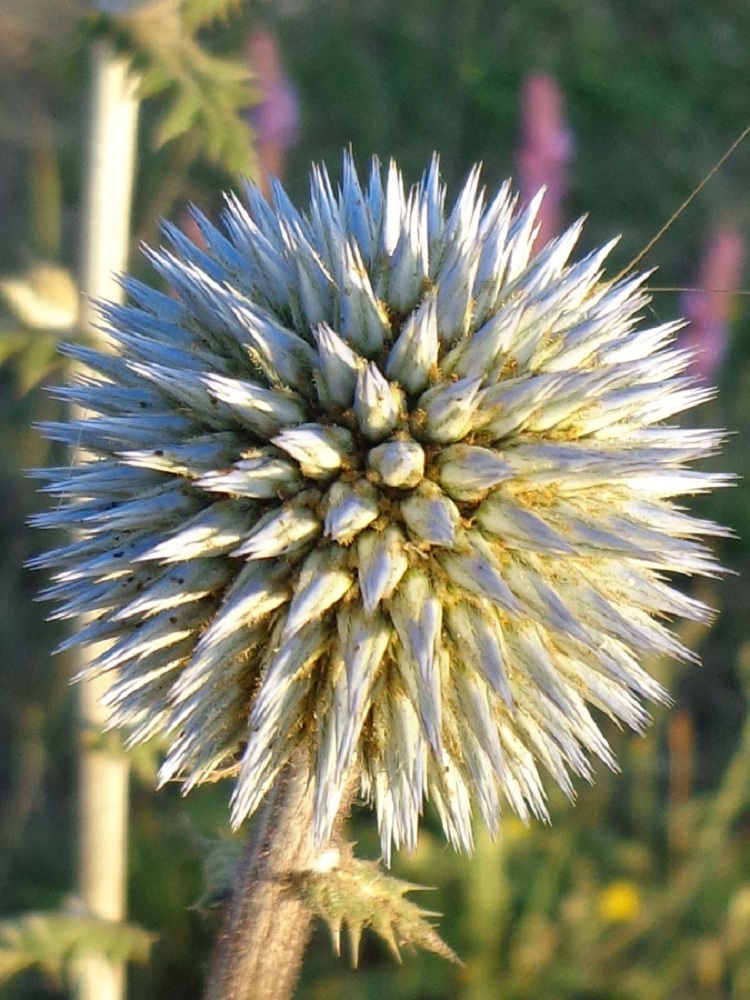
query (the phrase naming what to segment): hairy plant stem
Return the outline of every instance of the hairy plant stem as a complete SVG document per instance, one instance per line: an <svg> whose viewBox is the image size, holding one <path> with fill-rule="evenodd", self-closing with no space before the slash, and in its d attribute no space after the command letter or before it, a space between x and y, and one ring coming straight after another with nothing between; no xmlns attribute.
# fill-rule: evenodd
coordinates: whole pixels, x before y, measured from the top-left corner
<svg viewBox="0 0 750 1000"><path fill-rule="evenodd" d="M313 868L318 857L340 844L340 832L354 793L354 784L350 784L350 793L342 805L331 840L325 845L315 846L312 835L314 802L308 753L298 749L270 792L254 828L238 869L228 914L213 958L205 1000L289 1000L295 987L311 931L312 912L289 888L290 875Z"/></svg>

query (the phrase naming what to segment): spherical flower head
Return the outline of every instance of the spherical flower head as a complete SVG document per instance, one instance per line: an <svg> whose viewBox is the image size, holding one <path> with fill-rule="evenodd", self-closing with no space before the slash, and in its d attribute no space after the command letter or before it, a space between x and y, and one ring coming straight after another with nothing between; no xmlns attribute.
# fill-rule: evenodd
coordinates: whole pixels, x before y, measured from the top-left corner
<svg viewBox="0 0 750 1000"><path fill-rule="evenodd" d="M299 744L309 749L317 838L326 837L353 772L376 809L386 859L393 844L414 848L425 799L433 801L451 843L471 848L473 807L495 832L503 799L522 817L547 815L539 765L570 795L572 774L590 777L592 756L615 763L590 708L639 730L647 719L641 700L666 698L638 661L646 653L690 656L664 623L671 615L704 621L708 609L669 586L664 574L715 574L717 566L699 538L722 530L686 514L673 498L723 485L728 477L689 469L689 463L715 451L720 433L676 428L669 420L709 395L684 375L690 354L671 347L678 324L639 327L643 277L606 281L600 269L610 246L569 264L580 224L531 257L538 200L519 212L507 184L488 205L474 169L450 212L435 160L419 184L407 191L395 163L383 178L377 161L365 187L346 156L341 188L334 192L324 169L313 172L309 213L298 212L277 184L271 206L250 186L246 206L229 196L221 232L196 212L205 250L166 226L172 249L147 252L170 295L125 278L129 304L100 307L115 353L68 348L91 371L61 393L86 411L85 418L47 425L47 434L86 451L82 463L46 472L60 505L37 519L40 525L75 529L73 541L37 561L57 569L47 596L59 602L58 617L90 614L69 643L108 643L85 673L108 673L111 725L129 727L132 744L160 733L168 745L161 780L179 778L186 789L222 774L234 775L233 822L253 813Z"/></svg>

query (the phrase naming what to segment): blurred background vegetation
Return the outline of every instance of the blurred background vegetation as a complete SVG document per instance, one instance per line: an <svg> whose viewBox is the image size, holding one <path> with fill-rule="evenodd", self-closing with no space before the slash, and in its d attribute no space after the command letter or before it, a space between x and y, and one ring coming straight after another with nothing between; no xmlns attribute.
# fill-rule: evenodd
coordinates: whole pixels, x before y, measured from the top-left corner
<svg viewBox="0 0 750 1000"><path fill-rule="evenodd" d="M561 87L571 146L564 218L589 213L583 250L621 232L612 267L624 267L697 185L750 120L750 6L730 0L649 0L409 0L277 0L271 3L186 0L185 36L132 25L114 32L117 44L135 49L145 81L131 266L142 273L137 242L158 240L157 217L179 218L187 200L217 214L223 190L257 168L250 126L235 113L249 99L227 57L245 60L247 35L261 20L272 32L299 104L300 132L285 161L286 185L295 202L305 199L309 162L326 160L336 178L343 148L351 145L361 164L372 154L397 158L407 178L415 181L436 149L452 192L477 159L489 188L517 172L522 91L529 74L546 73ZM643 738L606 728L623 768L618 776L598 770L595 787L581 787L575 808L551 792L554 825L525 828L508 813L496 845L478 831L478 850L471 861L450 853L429 813L417 853L397 858L395 874L438 889L420 902L443 913L441 932L466 963L454 968L428 955L406 955L400 967L376 940L365 938L358 972L334 957L323 930L314 937L298 996L311 1000L388 997L397 1000L713 1000L750 997L750 653L748 637L750 510L746 480L737 488L695 503L696 512L732 526L739 538L721 543L721 559L738 577L686 585L721 612L714 627L684 637L702 654L703 668L651 663L676 700ZM46 505L23 469L62 460L31 428L59 407L40 387L62 377L55 347L74 310L90 38L113 25L90 17L75 0L4 0L0 16L0 289L0 661L0 919L57 909L74 893L75 739L69 663L49 653L62 636L33 598L44 581L21 567L52 539L25 527L26 518ZM129 997L197 1000L218 919L215 898L222 853L210 843L228 837L225 787L198 790L185 802L174 789L153 793L154 751L134 761L130 853L130 920L156 935L149 962L131 966ZM642 262L660 269L652 282L670 288L695 284L711 233L728 224L743 237L750 221L750 140L739 149ZM750 312L741 294L732 299L730 343L716 379L721 393L695 419L733 431L720 466L747 477L750 424ZM51 959L0 984L8 1000L53 1000L67 996L65 964ZM361 809L352 819L361 854L377 855L373 816ZM19 284L52 309L32 329L18 299ZM678 292L658 292L651 309L662 320L685 308L687 299ZM162 0L161 10L172 16L180 0Z"/></svg>

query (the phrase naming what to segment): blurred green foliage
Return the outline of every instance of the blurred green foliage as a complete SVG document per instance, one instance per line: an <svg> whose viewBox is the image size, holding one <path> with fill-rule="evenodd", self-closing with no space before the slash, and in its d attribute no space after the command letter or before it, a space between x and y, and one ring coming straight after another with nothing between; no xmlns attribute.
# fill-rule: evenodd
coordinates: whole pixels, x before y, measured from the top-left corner
<svg viewBox="0 0 750 1000"><path fill-rule="evenodd" d="M609 730L623 773L597 772L596 786L581 788L575 809L551 791L553 825L525 828L508 814L497 845L478 832L476 857L468 861L449 852L429 814L416 855L397 859L394 872L408 881L439 887L419 901L443 914L440 932L466 963L458 968L423 952L397 965L385 946L365 932L358 971L333 956L326 927L315 933L298 996L307 1000L389 999L402 1000L738 1000L750 996L750 644L748 640L750 505L745 483L697 503L700 513L732 526L741 539L722 543L722 559L739 578L700 585L702 597L722 612L714 628L682 637L702 653L703 669L652 664L677 700L644 738ZM714 164L748 122L750 7L728 0L650 0L461 0L280 0L275 4L220 4L227 19L199 36L206 52L242 55L245 28L260 12L271 18L302 104L303 139L289 158L287 184L296 201L305 197L309 160L326 160L336 176L342 148L351 145L359 158L396 156L407 177L416 178L437 149L452 190L479 158L489 187L515 171L520 86L528 72L549 71L562 83L576 150L567 205L570 217L590 213L583 249L623 232L612 266L626 266ZM67 663L48 654L61 635L32 599L41 582L20 567L51 540L24 528L27 515L45 506L23 469L63 459L30 428L34 421L53 417L57 404L36 387L50 375L58 333L24 330L8 309L0 314L0 691L0 912L7 917L57 908L73 887L75 753ZM73 23L50 31L51 0L11 0L0 15L0 274L26 274L40 260L75 271L85 103L85 36ZM130 851L130 920L158 935L149 964L131 968L130 997L197 1000L219 914L206 896L201 870L206 840L227 835L225 787L200 788L185 802L174 789L152 794L153 754L135 768ZM209 140L194 131L159 147L157 134L180 87L144 104L134 238L156 239L155 219L193 198L214 212L238 162L214 145L223 167L195 155ZM750 143L743 145L643 262L660 266L659 286L693 284L710 227L726 218L748 231ZM734 430L720 465L747 477L750 424L750 347L747 309L739 298L719 396L697 419ZM23 972L0 990L10 1000L53 1000L66 994L57 968ZM351 825L362 854L377 855L373 816L358 809ZM651 308L662 319L679 309L677 294L657 294ZM195 18L217 9L205 0L191 0Z"/></svg>
<svg viewBox="0 0 750 1000"><path fill-rule="evenodd" d="M51 975L62 976L65 970L72 968L81 957L92 952L103 955L113 962L123 962L127 960L147 962L153 937L142 929L129 924L113 923L72 912L57 911L49 913L26 913L12 920L0 921L0 984L29 966L38 965Z"/></svg>

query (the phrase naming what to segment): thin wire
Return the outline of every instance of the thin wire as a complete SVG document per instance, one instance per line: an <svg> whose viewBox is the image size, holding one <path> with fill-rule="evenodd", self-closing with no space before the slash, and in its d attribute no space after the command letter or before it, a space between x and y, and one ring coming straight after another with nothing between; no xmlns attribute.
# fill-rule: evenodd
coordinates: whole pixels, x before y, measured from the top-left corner
<svg viewBox="0 0 750 1000"><path fill-rule="evenodd" d="M650 293L654 292L659 293L700 293L704 292L712 294L723 294L733 296L750 296L750 290L740 290L726 289L706 288L699 286L686 287L656 286L647 285L647 291Z"/></svg>
<svg viewBox="0 0 750 1000"><path fill-rule="evenodd" d="M750 133L750 125L748 125L731 145L719 160L698 185L676 210L633 260L620 271L613 280L613 284L619 281L642 260L697 196L741 143Z"/></svg>

